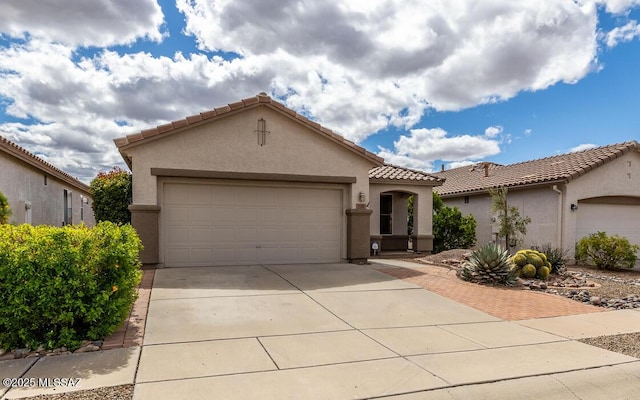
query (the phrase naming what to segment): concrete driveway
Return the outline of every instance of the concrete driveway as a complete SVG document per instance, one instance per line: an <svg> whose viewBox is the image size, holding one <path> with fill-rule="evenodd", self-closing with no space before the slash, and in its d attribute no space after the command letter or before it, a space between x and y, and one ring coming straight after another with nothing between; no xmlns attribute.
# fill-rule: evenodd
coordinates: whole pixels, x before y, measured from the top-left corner
<svg viewBox="0 0 640 400"><path fill-rule="evenodd" d="M500 320L364 266L336 264L330 265L245 266L203 268L175 268L156 271L143 346L135 380L135 399L352 399L384 397L401 399L536 398L558 399L625 398L640 384L640 363L636 359L589 346L542 330Z"/></svg>

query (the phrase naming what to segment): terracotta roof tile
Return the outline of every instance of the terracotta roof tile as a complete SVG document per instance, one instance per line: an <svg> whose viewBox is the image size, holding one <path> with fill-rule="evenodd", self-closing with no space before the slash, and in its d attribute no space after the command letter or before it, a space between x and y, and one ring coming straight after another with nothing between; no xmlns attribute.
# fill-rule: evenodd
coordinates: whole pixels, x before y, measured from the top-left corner
<svg viewBox="0 0 640 400"><path fill-rule="evenodd" d="M370 181L408 182L406 183L428 182L437 185L441 185L446 179L425 172L387 164L374 168L369 171L369 177Z"/></svg>
<svg viewBox="0 0 640 400"><path fill-rule="evenodd" d="M446 178L445 184L435 190L440 194L446 196L474 192L480 192L492 187L514 187L535 184L542 184L561 181L568 182L631 151L640 151L640 145L635 141L621 143L599 147L578 152L570 153L507 165L487 163L487 176L485 176L485 163L457 168L436 173L437 176Z"/></svg>
<svg viewBox="0 0 640 400"><path fill-rule="evenodd" d="M375 154L368 151L327 128L272 99L265 93L260 93L257 96L245 99L195 115L150 129L141 132L130 134L123 138L118 138L114 140L117 147L122 148L132 144L138 144L150 136L165 135L171 134L186 126L199 123L205 120L212 119L234 111L264 105L280 111L294 118L303 124L330 139L362 155L376 163L381 164L385 161ZM129 157L125 157L125 160L130 161Z"/></svg>
<svg viewBox="0 0 640 400"><path fill-rule="evenodd" d="M40 158L18 145L1 136L0 137L0 151L4 151L52 176L57 178L86 193L89 193L89 186L88 186L69 174Z"/></svg>

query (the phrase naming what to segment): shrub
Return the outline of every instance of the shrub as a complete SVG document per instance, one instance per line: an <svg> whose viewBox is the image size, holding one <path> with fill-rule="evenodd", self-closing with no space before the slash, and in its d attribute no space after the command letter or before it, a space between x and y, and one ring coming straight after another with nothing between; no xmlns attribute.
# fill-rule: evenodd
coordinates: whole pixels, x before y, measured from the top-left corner
<svg viewBox="0 0 640 400"><path fill-rule="evenodd" d="M532 246L533 249L545 254L548 262L551 266L551 273L557 273L562 270L565 265L566 265L567 259L568 250L552 246L549 242L540 246Z"/></svg>
<svg viewBox="0 0 640 400"><path fill-rule="evenodd" d="M12 214L8 200L2 192L0 192L0 224L5 224L9 223L9 218L10 218Z"/></svg>
<svg viewBox="0 0 640 400"><path fill-rule="evenodd" d="M434 253L457 248L469 248L475 245L476 239L476 229L477 223L472 215L463 217L460 211L453 207L443 206L433 215Z"/></svg>
<svg viewBox="0 0 640 400"><path fill-rule="evenodd" d="M90 191L93 201L92 206L96 221L109 221L121 224L125 224L131 222L131 216L128 207L132 199L132 178L131 174L115 166L112 170L106 173L101 172L90 182Z"/></svg>
<svg viewBox="0 0 640 400"><path fill-rule="evenodd" d="M607 236L605 232L597 232L581 239L576 246L576 262L594 266L601 269L633 268L637 259L636 253L640 248L638 245L630 243L626 238L615 235Z"/></svg>
<svg viewBox="0 0 640 400"><path fill-rule="evenodd" d="M82 340L95 340L102 339L111 334L124 322L137 295L136 290L141 278L138 254L142 247L136 232L130 225L118 226L109 222L104 222L91 229L83 225L60 227L22 225L18 226L0 225L0 347L7 349L18 347L36 348L41 344L50 349L63 346L73 349L79 346Z"/></svg>
<svg viewBox="0 0 640 400"><path fill-rule="evenodd" d="M494 243L490 243L472 252L468 260L463 266L460 271L460 277L464 280L484 284L502 284L510 286L515 283L517 276L517 272L512 266L509 256L508 250L504 250L498 245Z"/></svg>

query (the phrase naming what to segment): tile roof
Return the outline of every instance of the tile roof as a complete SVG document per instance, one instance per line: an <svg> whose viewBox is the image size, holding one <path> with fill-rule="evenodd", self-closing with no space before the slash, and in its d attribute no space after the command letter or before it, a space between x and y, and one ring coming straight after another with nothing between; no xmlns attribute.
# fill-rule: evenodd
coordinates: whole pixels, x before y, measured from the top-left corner
<svg viewBox="0 0 640 400"><path fill-rule="evenodd" d="M149 129L122 137L114 140L115 144L121 151L127 148L180 131L191 126L198 125L231 115L252 108L266 106L283 114L331 140L345 147L355 153L372 161L376 164L381 164L385 161L375 154L370 152L320 124L301 115L269 97L266 93L262 92L256 96L248 98L220 107ZM125 160L130 164L130 160L125 156Z"/></svg>
<svg viewBox="0 0 640 400"><path fill-rule="evenodd" d="M420 171L392 165L386 163L385 165L373 168L369 172L369 176L370 182L414 183L420 183L434 185L442 185L445 179L437 176Z"/></svg>
<svg viewBox="0 0 640 400"><path fill-rule="evenodd" d="M87 193L89 193L89 187L74 177L40 158L16 144L1 136L0 137L0 150L5 152L22 161L74 187Z"/></svg>
<svg viewBox="0 0 640 400"><path fill-rule="evenodd" d="M488 163L479 163L472 166L467 166L435 173L439 177L446 178L446 182L435 190L441 195L448 196L472 192L480 192L492 187L511 187L524 186L557 182L568 182L598 167L631 151L640 151L640 146L636 140L622 143L599 147L587 150L507 165ZM487 175L485 177L485 164Z"/></svg>

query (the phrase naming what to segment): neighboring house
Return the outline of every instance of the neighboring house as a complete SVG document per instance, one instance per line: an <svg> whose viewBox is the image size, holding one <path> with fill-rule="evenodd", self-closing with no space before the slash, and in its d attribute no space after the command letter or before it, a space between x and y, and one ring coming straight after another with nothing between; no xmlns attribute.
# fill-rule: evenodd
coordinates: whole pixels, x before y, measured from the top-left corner
<svg viewBox="0 0 640 400"><path fill-rule="evenodd" d="M508 205L518 207L520 214L531 218L532 222L527 226L526 247L548 243L568 250L570 258L574 256L575 245L579 239L597 231L624 236L634 243L640 243L640 150L636 140L592 149L508 165L484 163L443 171L435 175L446 179L445 184L435 189L442 198L445 205L458 207L464 215L472 214L477 221L477 244L481 245L497 239L497 231L490 208L490 197L487 193L487 188L508 187Z"/></svg>
<svg viewBox="0 0 640 400"><path fill-rule="evenodd" d="M443 180L427 174L384 165L383 159L262 94L253 97L115 140L117 147L133 173L132 225L137 229L145 247L141 257L143 263L179 266L339 262L343 261L362 262L370 255L372 241L378 242L379 249L407 248L406 201L409 193L416 195L416 229L414 246L419 252L432 250L431 209L432 186L441 184ZM380 236L391 238L398 236L399 245L386 243Z"/></svg>
<svg viewBox="0 0 640 400"><path fill-rule="evenodd" d="M0 136L0 190L8 199L12 212L10 222L18 224L26 223L34 225L49 225L58 226L84 223L90 227L95 224L89 187L75 178L10 141Z"/></svg>

